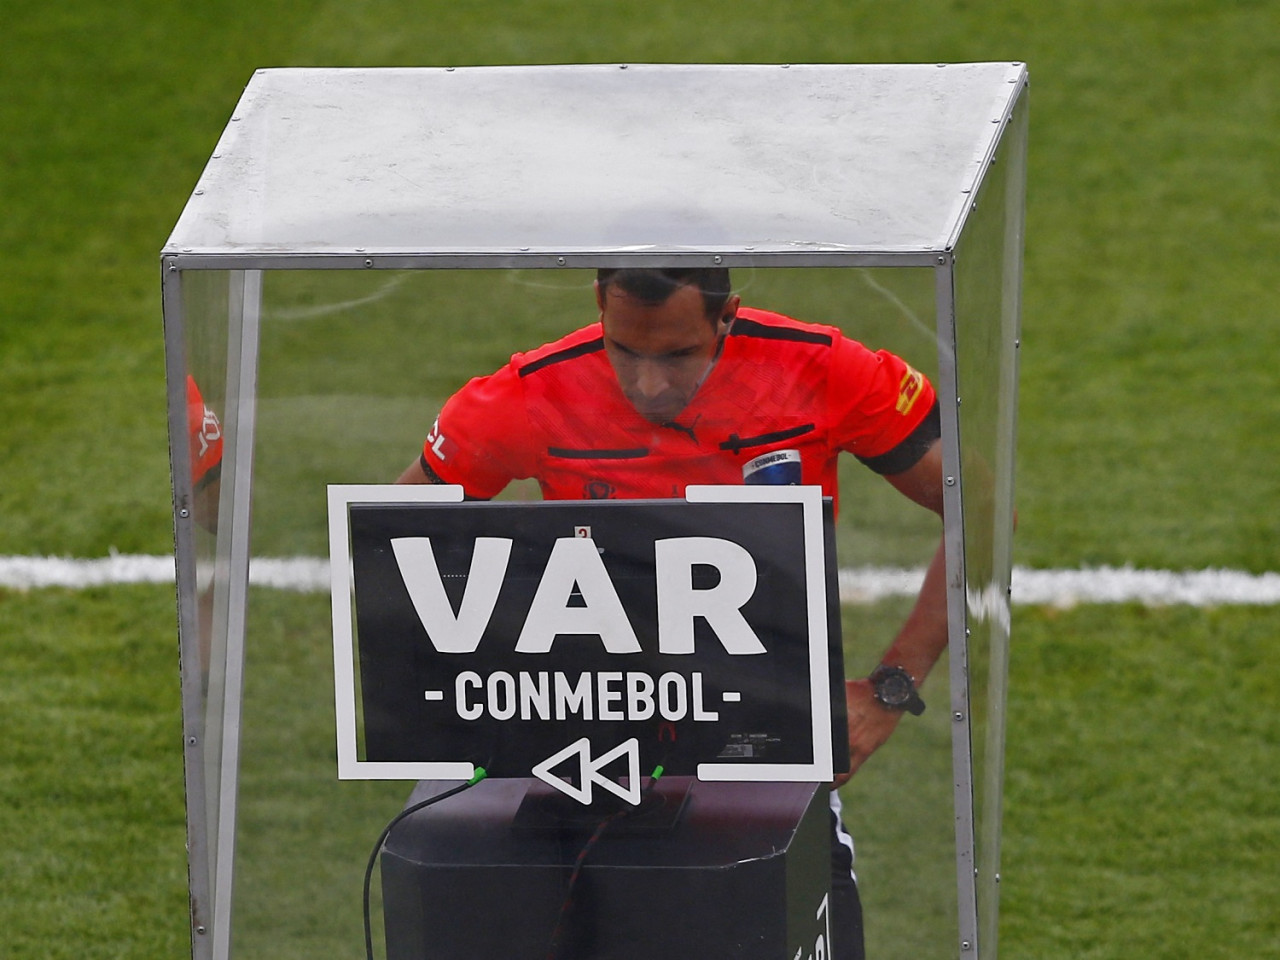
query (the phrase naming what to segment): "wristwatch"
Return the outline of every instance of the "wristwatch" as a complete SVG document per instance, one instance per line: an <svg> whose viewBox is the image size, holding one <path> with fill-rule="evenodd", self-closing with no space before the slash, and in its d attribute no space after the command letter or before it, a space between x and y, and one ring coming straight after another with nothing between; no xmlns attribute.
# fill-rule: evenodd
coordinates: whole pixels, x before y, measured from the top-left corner
<svg viewBox="0 0 1280 960"><path fill-rule="evenodd" d="M924 712L925 704L918 694L913 678L906 670L899 666L890 666L882 664L873 671L869 678L873 688L874 697L878 703L890 710L906 711L917 716Z"/></svg>

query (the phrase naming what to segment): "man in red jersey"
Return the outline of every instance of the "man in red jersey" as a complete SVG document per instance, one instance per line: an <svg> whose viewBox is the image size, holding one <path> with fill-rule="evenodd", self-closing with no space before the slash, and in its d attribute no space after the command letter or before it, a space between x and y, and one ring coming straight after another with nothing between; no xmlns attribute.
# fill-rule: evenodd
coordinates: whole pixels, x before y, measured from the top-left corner
<svg viewBox="0 0 1280 960"><path fill-rule="evenodd" d="M682 498L686 484L742 484L744 466L760 455L783 450L799 453L802 483L822 485L825 496L837 497L837 457L850 452L913 501L941 515L943 486L936 397L927 379L893 354L871 351L832 327L806 324L772 312L742 307L725 269L599 270L595 288L600 321L513 359L493 375L473 379L448 400L428 435L421 456L402 473L399 483L459 483L469 497L492 498L514 479L535 477L546 499ZM945 571L941 544L926 574L916 605L871 677L846 681L851 770L842 783L890 736L904 712L924 709L916 690L947 644ZM839 822L839 798L833 789L833 920L838 930L834 957L862 957L861 910L852 876L852 844Z"/></svg>

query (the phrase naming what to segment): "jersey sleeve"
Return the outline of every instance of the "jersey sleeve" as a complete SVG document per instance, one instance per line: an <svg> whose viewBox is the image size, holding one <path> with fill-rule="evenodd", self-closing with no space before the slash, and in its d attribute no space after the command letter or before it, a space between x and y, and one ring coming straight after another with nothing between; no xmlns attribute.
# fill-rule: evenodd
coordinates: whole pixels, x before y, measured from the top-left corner
<svg viewBox="0 0 1280 960"><path fill-rule="evenodd" d="M928 379L899 356L884 350L872 351L855 341L840 337L836 342L829 384L834 444L840 449L851 453L873 470L884 475L902 472L915 464L939 435L935 390Z"/></svg>
<svg viewBox="0 0 1280 960"><path fill-rule="evenodd" d="M422 464L446 483L462 485L468 497L492 498L514 479L533 476L535 462L531 439L533 432L526 412L520 378L510 365L489 376L472 379L446 402L424 443Z"/></svg>

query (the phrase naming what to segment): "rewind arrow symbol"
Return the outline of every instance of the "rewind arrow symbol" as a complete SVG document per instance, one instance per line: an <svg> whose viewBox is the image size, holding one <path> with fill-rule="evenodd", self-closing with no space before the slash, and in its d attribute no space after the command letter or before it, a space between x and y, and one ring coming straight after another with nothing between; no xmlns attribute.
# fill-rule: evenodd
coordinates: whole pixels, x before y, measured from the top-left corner
<svg viewBox="0 0 1280 960"><path fill-rule="evenodd" d="M639 805L641 801L638 739L632 738L594 759L590 755L590 740L584 737L534 766L531 772L542 781L585 805L592 803L592 785L596 784L633 805ZM624 787L599 771L623 755L628 761L628 786ZM579 781L581 786L577 787L551 772L553 768L576 755L579 761Z"/></svg>

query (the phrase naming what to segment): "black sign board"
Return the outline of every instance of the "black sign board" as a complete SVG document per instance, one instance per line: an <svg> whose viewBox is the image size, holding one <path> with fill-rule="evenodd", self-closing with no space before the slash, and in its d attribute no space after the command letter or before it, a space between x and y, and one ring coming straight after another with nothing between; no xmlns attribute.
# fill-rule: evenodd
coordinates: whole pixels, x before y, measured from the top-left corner
<svg viewBox="0 0 1280 960"><path fill-rule="evenodd" d="M641 779L660 766L667 772L720 780L829 780L843 755L844 702L830 513L816 487L692 487L685 501L460 502L457 488L333 487L330 496L341 777L460 778L482 765L491 777L539 777L586 803L594 785L635 801Z"/></svg>

